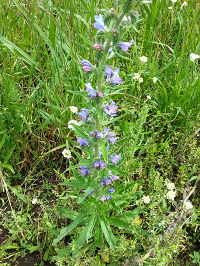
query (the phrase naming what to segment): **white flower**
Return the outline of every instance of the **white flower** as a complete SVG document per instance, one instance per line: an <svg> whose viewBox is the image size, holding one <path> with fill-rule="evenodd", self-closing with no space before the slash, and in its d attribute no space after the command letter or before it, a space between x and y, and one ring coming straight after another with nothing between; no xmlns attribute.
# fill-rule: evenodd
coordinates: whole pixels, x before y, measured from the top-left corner
<svg viewBox="0 0 200 266"><path fill-rule="evenodd" d="M167 196L167 199L172 200L174 200L175 196L176 198L176 193L175 192L171 190L170 192L169 190L166 196Z"/></svg>
<svg viewBox="0 0 200 266"><path fill-rule="evenodd" d="M148 196L143 196L142 199L144 203L148 204L150 201L150 197Z"/></svg>
<svg viewBox="0 0 200 266"><path fill-rule="evenodd" d="M185 1L184 1L181 6L184 7L184 6L188 6L188 3Z"/></svg>
<svg viewBox="0 0 200 266"><path fill-rule="evenodd" d="M78 110L78 108L74 106L70 106L69 109L70 107L71 112L76 113Z"/></svg>
<svg viewBox="0 0 200 266"><path fill-rule="evenodd" d="M37 198L33 198L32 203L34 206L37 202Z"/></svg>
<svg viewBox="0 0 200 266"><path fill-rule="evenodd" d="M139 79L140 77L139 73L135 73L133 79Z"/></svg>
<svg viewBox="0 0 200 266"><path fill-rule="evenodd" d="M151 96L149 95L147 95L147 99L151 100Z"/></svg>
<svg viewBox="0 0 200 266"><path fill-rule="evenodd" d="M138 199L136 202L136 205L140 204L139 203Z"/></svg>
<svg viewBox="0 0 200 266"><path fill-rule="evenodd" d="M176 0L171 0L172 3L176 3L178 1Z"/></svg>
<svg viewBox="0 0 200 266"><path fill-rule="evenodd" d="M194 60L200 58L200 56L196 54L192 53L190 55L190 61L194 62Z"/></svg>
<svg viewBox="0 0 200 266"><path fill-rule="evenodd" d="M138 79L139 83L143 82L143 78L139 77L141 78Z"/></svg>
<svg viewBox="0 0 200 266"><path fill-rule="evenodd" d="M188 201L189 202L185 202L184 207L185 205L186 210L189 210L193 208L193 205Z"/></svg>
<svg viewBox="0 0 200 266"><path fill-rule="evenodd" d="M62 154L64 157L69 159L70 157L71 159L71 154L70 150L68 150L64 149L62 153Z"/></svg>
<svg viewBox="0 0 200 266"><path fill-rule="evenodd" d="M175 187L174 183L168 183L167 186L168 190L172 190L176 188Z"/></svg>
<svg viewBox="0 0 200 266"><path fill-rule="evenodd" d="M172 10L172 6L169 6L168 9L171 10Z"/></svg>
<svg viewBox="0 0 200 266"><path fill-rule="evenodd" d="M78 122L75 120L70 120L68 123L68 128L71 129L73 128L71 124L78 125Z"/></svg>
<svg viewBox="0 0 200 266"><path fill-rule="evenodd" d="M140 60L142 63L146 63L147 61L147 57L143 56L141 58L140 56Z"/></svg>
<svg viewBox="0 0 200 266"><path fill-rule="evenodd" d="M156 83L157 79L156 77L153 77L153 83Z"/></svg>
<svg viewBox="0 0 200 266"><path fill-rule="evenodd" d="M127 22L128 19L127 16L124 16L122 20L122 22Z"/></svg>

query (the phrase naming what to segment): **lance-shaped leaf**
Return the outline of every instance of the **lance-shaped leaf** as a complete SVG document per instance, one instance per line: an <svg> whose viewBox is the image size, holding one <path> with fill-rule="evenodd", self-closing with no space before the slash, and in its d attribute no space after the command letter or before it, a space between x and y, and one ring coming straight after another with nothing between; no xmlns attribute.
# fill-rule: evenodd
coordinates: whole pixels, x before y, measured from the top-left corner
<svg viewBox="0 0 200 266"><path fill-rule="evenodd" d="M54 246L60 241L73 229L86 217L87 213L81 213L69 226L65 227L60 230L60 233L56 239L55 238L52 244L52 246Z"/></svg>
<svg viewBox="0 0 200 266"><path fill-rule="evenodd" d="M84 193L85 194L83 194L77 199L77 203L80 204L85 198L85 197L89 195L89 193L91 193L93 189L93 187L88 187Z"/></svg>
<svg viewBox="0 0 200 266"><path fill-rule="evenodd" d="M104 217L100 217L100 222L101 228L104 234L107 241L111 248L112 249L114 250L115 244L115 239L111 229L108 222L107 221Z"/></svg>

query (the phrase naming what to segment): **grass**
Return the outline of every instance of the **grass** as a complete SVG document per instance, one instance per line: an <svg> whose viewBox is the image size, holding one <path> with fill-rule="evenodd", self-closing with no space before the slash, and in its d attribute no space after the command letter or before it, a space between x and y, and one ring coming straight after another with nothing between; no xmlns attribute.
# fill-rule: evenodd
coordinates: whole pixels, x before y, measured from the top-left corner
<svg viewBox="0 0 200 266"><path fill-rule="evenodd" d="M117 12L121 8L116 1L83 0L79 1L36 1L7 1L3 0L0 4L0 97L0 146L1 150L0 157L1 164L10 189L15 186L20 194L11 197L16 201L15 212L24 219L18 221L29 241L18 244L23 251L37 246L43 260L49 260L59 252L52 247L46 248L56 236L57 228L69 224L62 203L55 204L56 199L65 196L65 190L57 184L69 178L70 174L66 175L62 174L68 167L60 156L66 141L66 136L75 137L69 130L66 123L73 118L68 106L85 107L86 103L83 98L68 92L84 89L85 75L79 62L84 58L94 63L95 55L93 45L95 41L95 28L91 25L94 21L94 15L108 11L112 6ZM198 0L188 1L188 6L182 8L180 0L172 5L171 1L154 0L150 3L134 2L132 18L133 24L125 24L120 36L123 41L133 40L133 45L129 52L129 56L120 51L110 61L110 65L120 68L120 73L123 83L111 97L120 107L120 117L111 125L120 137L118 147L124 158L123 168L128 172L124 182L142 181L135 190L143 189L145 195L153 195L155 191L155 202L159 202L159 190L163 190L164 180L170 180L175 183L179 194L177 201L181 202L183 193L187 193L194 184L194 180L189 182L192 177L199 175L199 115L200 93L199 62L198 58L194 63L189 60L190 53L200 54L199 28L200 12L200 5ZM78 265L86 265L87 258L91 258L91 265L118 265L116 261L131 263L137 249L141 258L151 249L150 240L155 242L156 236L149 235L149 241L143 234L140 241L138 236L133 240L125 234L119 234L120 241L115 252L106 247L96 255L90 244L84 245L85 251L77 259ZM185 241L181 238L175 243L179 256L172 252L162 262L162 254L169 252L169 247L164 247L159 257L160 265L181 265L185 248L190 253L190 243L195 242L199 235L195 228L199 227L199 193L198 188L192 200L197 209L192 225L182 227L182 236L188 231L190 235ZM14 240L20 241L20 234L11 215L4 225L9 228ZM33 196L39 197L44 209L24 205L23 195L31 202ZM72 196L73 189L69 188L70 199L63 205L71 210L76 210L77 206ZM143 228L153 228L153 224L147 225L154 206L152 202L152 210L143 217ZM34 221L31 211L45 213L50 219L37 216ZM5 215L6 197L2 188L2 215ZM135 82L132 78L135 73L140 73L144 83ZM140 58L143 54L148 58L147 64L141 64ZM163 201L160 212L168 212ZM153 260L147 259L147 265L155 265ZM28 228L28 219L33 225L33 229ZM67 265L75 265L70 257ZM152 77L157 77L157 82L153 84ZM80 233L74 230L73 238ZM51 188L45 186L46 178ZM57 208L55 213L51 210L51 206ZM184 263L189 263L189 254ZM53 198L47 196L51 190ZM151 95L151 100L147 100L147 95ZM41 230L37 228L36 222L40 225ZM40 234L46 237L44 242ZM77 162L77 155L72 160ZM65 248L63 242L60 249ZM53 175L53 182L49 179ZM45 226L46 220L50 224ZM24 218L29 213L29 218ZM172 10L167 8L173 6Z"/></svg>

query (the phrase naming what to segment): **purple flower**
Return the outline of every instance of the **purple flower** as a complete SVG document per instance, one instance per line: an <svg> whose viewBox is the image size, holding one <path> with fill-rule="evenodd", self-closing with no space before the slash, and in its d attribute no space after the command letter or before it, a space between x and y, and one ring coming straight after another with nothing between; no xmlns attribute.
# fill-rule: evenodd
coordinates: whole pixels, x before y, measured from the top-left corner
<svg viewBox="0 0 200 266"><path fill-rule="evenodd" d="M112 198L108 195L106 197L107 200Z"/></svg>
<svg viewBox="0 0 200 266"><path fill-rule="evenodd" d="M91 172L92 171L88 170L88 167L84 166L83 166L79 168L80 171L83 176L87 175L85 174L90 174Z"/></svg>
<svg viewBox="0 0 200 266"><path fill-rule="evenodd" d="M77 142L81 145L80 146L84 145L82 146L88 146L89 144L88 140L87 139L77 138Z"/></svg>
<svg viewBox="0 0 200 266"><path fill-rule="evenodd" d="M118 155L114 155L116 156L111 155L110 157L111 157L110 161L114 164L116 165L120 160L121 158L121 153Z"/></svg>
<svg viewBox="0 0 200 266"><path fill-rule="evenodd" d="M100 184L102 187L104 184L104 183L101 179Z"/></svg>
<svg viewBox="0 0 200 266"><path fill-rule="evenodd" d="M99 153L99 159L102 155L102 152L100 150Z"/></svg>
<svg viewBox="0 0 200 266"><path fill-rule="evenodd" d="M103 109L106 114L109 115L115 116L116 112L117 114L117 108L119 107L115 106L115 102L113 101L111 101L111 104L104 107Z"/></svg>
<svg viewBox="0 0 200 266"><path fill-rule="evenodd" d="M113 71L114 76L115 75L118 74L119 76L120 69L117 69Z"/></svg>
<svg viewBox="0 0 200 266"><path fill-rule="evenodd" d="M112 194L113 192L114 194L115 190L111 188L107 191Z"/></svg>
<svg viewBox="0 0 200 266"><path fill-rule="evenodd" d="M111 138L116 136L117 135L113 132L110 132L108 136L108 138Z"/></svg>
<svg viewBox="0 0 200 266"><path fill-rule="evenodd" d="M109 143L106 149L108 152L109 150Z"/></svg>
<svg viewBox="0 0 200 266"><path fill-rule="evenodd" d="M88 114L88 110L83 108L82 110L81 108L82 112L78 113L79 112L75 113L78 114L82 119L84 122L86 119Z"/></svg>
<svg viewBox="0 0 200 266"><path fill-rule="evenodd" d="M106 197L105 195L104 195L100 200L103 202L108 199Z"/></svg>
<svg viewBox="0 0 200 266"><path fill-rule="evenodd" d="M104 137L103 133L99 131L96 132L96 137L101 139L102 138Z"/></svg>
<svg viewBox="0 0 200 266"><path fill-rule="evenodd" d="M85 66L90 67L88 68L93 68L93 66L88 60L82 59L82 65Z"/></svg>
<svg viewBox="0 0 200 266"><path fill-rule="evenodd" d="M111 182L112 181L119 179L119 177L114 175L111 175L110 178Z"/></svg>
<svg viewBox="0 0 200 266"><path fill-rule="evenodd" d="M126 52L128 49L129 48L132 46L133 42L133 41L129 42L120 42L119 45L122 50Z"/></svg>
<svg viewBox="0 0 200 266"><path fill-rule="evenodd" d="M101 14L98 15L100 16L96 15L95 16L95 21L94 26L99 32L99 30L103 30L107 28L106 27L104 24L103 18Z"/></svg>
<svg viewBox="0 0 200 266"><path fill-rule="evenodd" d="M89 134L90 136L94 135L95 136L96 135L93 129Z"/></svg>
<svg viewBox="0 0 200 266"><path fill-rule="evenodd" d="M104 179L106 185L109 185L111 181L106 177Z"/></svg>
<svg viewBox="0 0 200 266"><path fill-rule="evenodd" d="M111 68L107 66L105 68L105 74L104 75L110 78L113 73L113 72L112 68Z"/></svg>
<svg viewBox="0 0 200 266"><path fill-rule="evenodd" d="M115 143L117 139L120 139L117 137L113 138L108 138L111 143L114 144Z"/></svg>
<svg viewBox="0 0 200 266"><path fill-rule="evenodd" d="M100 160L99 160L95 162L94 165L96 168L99 167L101 168L99 169L102 169L106 167L107 165L103 162Z"/></svg>
<svg viewBox="0 0 200 266"><path fill-rule="evenodd" d="M111 83L116 84L122 84L122 79L118 76L120 75L116 74L111 78Z"/></svg>
<svg viewBox="0 0 200 266"><path fill-rule="evenodd" d="M88 95L89 96L93 98L96 97L96 92L92 87L90 83L85 83L86 89L87 87L86 91L89 92Z"/></svg>
<svg viewBox="0 0 200 266"><path fill-rule="evenodd" d="M110 129L104 128L103 132L101 133L107 133L111 130Z"/></svg>

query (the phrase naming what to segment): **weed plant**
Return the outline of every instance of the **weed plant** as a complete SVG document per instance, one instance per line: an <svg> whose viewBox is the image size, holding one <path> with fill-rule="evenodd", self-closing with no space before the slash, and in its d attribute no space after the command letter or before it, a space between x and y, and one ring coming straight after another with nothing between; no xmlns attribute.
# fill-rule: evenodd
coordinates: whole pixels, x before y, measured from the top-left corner
<svg viewBox="0 0 200 266"><path fill-rule="evenodd" d="M199 36L200 5L197 0L187 2L166 0L134 1L130 11L122 21L119 42L133 40L132 46L128 48L128 54L120 49L114 50L115 55L108 60L108 65L120 69L120 77L123 83L107 93L107 100L113 100L118 107L119 112L112 122L111 127L118 136L116 154L120 153L123 161L118 174L120 181L116 180L113 189L125 199L125 203L119 202L110 208L108 212L112 219L121 208L125 214L138 209L142 210L134 217L120 219L129 224L129 229L111 224L110 228L116 241L115 247L111 248L104 233L102 246L96 248L93 235L77 249L75 245L86 223L84 220L58 243L52 246L61 228L67 228L77 219L77 215L85 207L77 205L77 199L81 197L82 189L69 186L70 182L77 181L73 167L86 157L86 149L80 150L80 145L74 148L70 143L76 144L78 127L71 131L67 123L77 116L71 112L69 107L86 108L87 100L74 92L83 92L88 78L80 63L83 58L94 64L98 52L93 46L97 41L97 29L93 26L96 15L102 14L105 23L112 7L116 15L121 12L126 1L102 1L92 0L68 1L2 0L0 4L0 22L1 26L0 41L0 109L0 143L1 181L0 185L1 201L1 225L8 229L10 234L8 241L2 244L0 252L0 262L8 258L15 263L17 257L36 251L40 253L41 261L51 260L58 265L191 265L198 262L199 228L199 114L200 93L199 66L200 45ZM73 150L71 160L67 160L62 155L63 148ZM76 256L71 256L72 248L76 251ZM96 84L93 77L91 84ZM57 185L65 181L65 185Z"/></svg>

